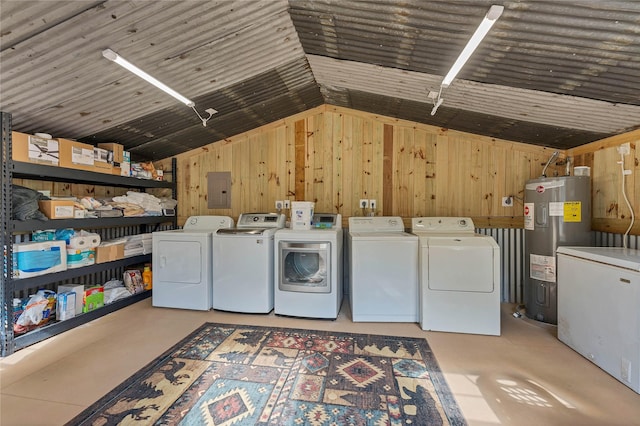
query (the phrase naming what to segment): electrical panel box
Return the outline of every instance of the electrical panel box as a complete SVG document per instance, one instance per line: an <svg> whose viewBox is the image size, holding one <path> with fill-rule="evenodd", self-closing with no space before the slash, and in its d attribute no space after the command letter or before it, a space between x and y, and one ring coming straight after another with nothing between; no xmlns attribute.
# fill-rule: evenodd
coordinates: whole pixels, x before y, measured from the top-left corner
<svg viewBox="0 0 640 426"><path fill-rule="evenodd" d="M231 172L209 172L207 175L207 200L209 209L231 209Z"/></svg>

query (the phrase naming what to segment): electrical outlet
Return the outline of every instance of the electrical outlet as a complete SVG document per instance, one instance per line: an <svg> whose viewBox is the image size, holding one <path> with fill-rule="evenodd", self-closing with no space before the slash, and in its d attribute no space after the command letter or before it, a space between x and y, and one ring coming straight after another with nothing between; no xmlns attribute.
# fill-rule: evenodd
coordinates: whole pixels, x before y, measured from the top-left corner
<svg viewBox="0 0 640 426"><path fill-rule="evenodd" d="M361 208L368 208L369 206L369 200L367 199L360 199L359 206Z"/></svg>
<svg viewBox="0 0 640 426"><path fill-rule="evenodd" d="M278 211L281 210L282 210L283 206L283 201L279 200L277 201L275 201L275 207Z"/></svg>
<svg viewBox="0 0 640 426"><path fill-rule="evenodd" d="M369 201L369 205L371 209L375 209L377 206L377 201L374 199L370 199Z"/></svg>
<svg viewBox="0 0 640 426"><path fill-rule="evenodd" d="M617 150L619 154L626 155L630 154L630 143L627 142L622 144L617 147Z"/></svg>
<svg viewBox="0 0 640 426"><path fill-rule="evenodd" d="M505 196L507 197L502 197L502 206L505 207L512 207L513 205L513 197L511 196Z"/></svg>
<svg viewBox="0 0 640 426"><path fill-rule="evenodd" d="M290 200L286 199L285 201L284 199L284 208L286 209L290 209Z"/></svg>

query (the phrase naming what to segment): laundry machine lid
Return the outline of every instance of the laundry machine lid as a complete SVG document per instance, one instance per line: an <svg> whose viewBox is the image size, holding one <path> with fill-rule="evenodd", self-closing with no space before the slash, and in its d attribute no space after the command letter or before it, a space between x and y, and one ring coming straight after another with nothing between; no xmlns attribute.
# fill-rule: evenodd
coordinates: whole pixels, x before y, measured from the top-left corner
<svg viewBox="0 0 640 426"><path fill-rule="evenodd" d="M597 262L618 267L624 268L636 271L640 271L640 250L636 249L617 247L571 247L561 246L556 250L557 254L562 254Z"/></svg>

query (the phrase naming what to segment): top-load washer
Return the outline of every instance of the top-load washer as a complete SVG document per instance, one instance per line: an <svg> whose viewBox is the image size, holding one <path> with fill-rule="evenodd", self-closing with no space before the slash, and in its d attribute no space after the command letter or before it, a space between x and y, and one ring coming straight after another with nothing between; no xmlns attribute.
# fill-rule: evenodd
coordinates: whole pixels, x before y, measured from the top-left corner
<svg viewBox="0 0 640 426"><path fill-rule="evenodd" d="M312 221L311 229L281 229L276 232L274 240L275 251L274 270L275 295L274 300L274 313L280 315L300 317L334 319L338 316L342 300L342 258L343 242L342 219L340 214L332 214L314 213Z"/></svg>
<svg viewBox="0 0 640 426"><path fill-rule="evenodd" d="M182 229L156 232L152 232L152 261L154 274L152 296L152 305L156 307L163 307L202 310L210 310L212 306L212 234L221 228L231 228L234 224L233 218L226 216L191 216L186 221Z"/></svg>
<svg viewBox="0 0 640 426"><path fill-rule="evenodd" d="M419 217L412 219L412 232L420 237L419 250L420 309L419 313L421 329L427 330L475 334L500 335L500 248L492 237L475 233L474 224L470 218L452 217Z"/></svg>
<svg viewBox="0 0 640 426"><path fill-rule="evenodd" d="M268 313L273 310L274 302L273 280L274 260L274 248L273 241L276 230L285 226L286 218L285 214L269 213L244 213L239 216L236 228L219 229L213 236L213 267L215 272L213 276L213 309L247 313Z"/></svg>
<svg viewBox="0 0 640 426"><path fill-rule="evenodd" d="M350 304L353 321L386 322L418 322L418 236L405 232L403 220L399 217L349 217L348 249L350 288Z"/></svg>

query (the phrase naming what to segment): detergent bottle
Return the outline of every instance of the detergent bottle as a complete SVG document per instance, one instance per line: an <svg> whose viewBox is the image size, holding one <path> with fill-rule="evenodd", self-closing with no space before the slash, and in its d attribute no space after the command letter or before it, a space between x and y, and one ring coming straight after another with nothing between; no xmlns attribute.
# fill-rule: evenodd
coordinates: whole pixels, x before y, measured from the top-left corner
<svg viewBox="0 0 640 426"><path fill-rule="evenodd" d="M146 290L151 290L152 288L152 272L149 265L145 265L144 268L142 275L144 288Z"/></svg>

